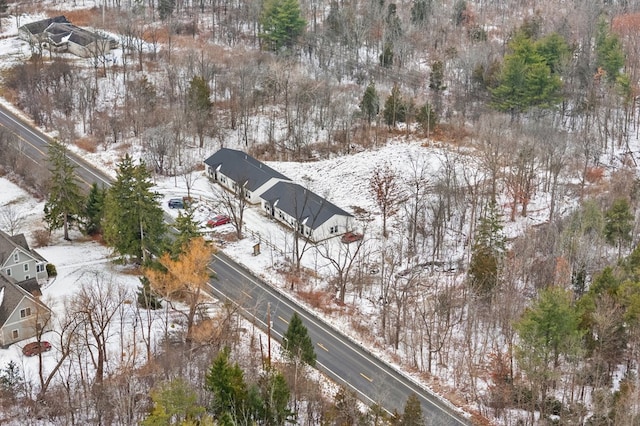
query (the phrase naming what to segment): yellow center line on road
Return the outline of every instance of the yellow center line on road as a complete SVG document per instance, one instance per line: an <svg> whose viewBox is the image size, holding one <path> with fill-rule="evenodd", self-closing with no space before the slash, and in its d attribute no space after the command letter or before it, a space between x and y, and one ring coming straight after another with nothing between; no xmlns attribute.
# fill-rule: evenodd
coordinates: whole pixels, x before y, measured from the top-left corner
<svg viewBox="0 0 640 426"><path fill-rule="evenodd" d="M369 377L362 373L360 373L361 376L370 382L373 382L373 379L369 378Z"/></svg>
<svg viewBox="0 0 640 426"><path fill-rule="evenodd" d="M45 159L48 158L48 154L43 151L38 147L29 141L19 134L10 129L4 125L0 124L0 127L3 127L10 131L16 138L32 147L36 151L40 153ZM76 174L77 179L84 183L90 188L91 184L81 177ZM28 157L36 163L35 159ZM80 166L80 163L76 163L77 166ZM75 162L75 160L71 159L70 160ZM45 140L48 144L50 142Z"/></svg>
<svg viewBox="0 0 640 426"><path fill-rule="evenodd" d="M284 322L284 323L289 324L289 322L287 320L280 316L277 317Z"/></svg>
<svg viewBox="0 0 640 426"><path fill-rule="evenodd" d="M249 298L250 299L252 299L252 296L246 292L244 291L242 291L242 295L243 294Z"/></svg>
<svg viewBox="0 0 640 426"><path fill-rule="evenodd" d="M318 346L327 352L329 352L327 348L321 343L317 343Z"/></svg>

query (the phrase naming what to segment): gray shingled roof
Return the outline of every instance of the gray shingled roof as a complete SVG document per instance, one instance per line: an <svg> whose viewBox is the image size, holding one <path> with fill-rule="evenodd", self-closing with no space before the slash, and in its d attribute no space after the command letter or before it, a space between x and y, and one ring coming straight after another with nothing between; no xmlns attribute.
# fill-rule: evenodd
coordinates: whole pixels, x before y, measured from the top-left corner
<svg viewBox="0 0 640 426"><path fill-rule="evenodd" d="M22 281L16 284L33 296L38 297L42 296L41 286L40 285L35 277Z"/></svg>
<svg viewBox="0 0 640 426"><path fill-rule="evenodd" d="M0 292L3 293L0 305L0 327L3 327L8 319L19 303L24 297L27 297L35 300L29 293L16 284L11 278L0 272Z"/></svg>
<svg viewBox="0 0 640 426"><path fill-rule="evenodd" d="M226 148L222 148L203 162L215 170L219 168L220 172L237 183L242 183L247 182L246 187L249 191L254 191L272 178L290 180L289 178L264 164L247 154L241 151Z"/></svg>
<svg viewBox="0 0 640 426"><path fill-rule="evenodd" d="M69 23L52 23L45 31L49 34L52 40L58 43L65 37L69 37L69 41L85 47L101 37L94 33Z"/></svg>
<svg viewBox="0 0 640 426"><path fill-rule="evenodd" d="M28 30L31 34L35 35L39 34L43 32L53 23L69 23L66 17L61 15L56 17L33 22L23 25L20 29L24 28Z"/></svg>
<svg viewBox="0 0 640 426"><path fill-rule="evenodd" d="M271 205L279 209L298 220L298 222L303 223L311 229L315 230L335 215L353 216L352 215L323 198L298 184L290 182L278 182L261 196L261 197Z"/></svg>
<svg viewBox="0 0 640 426"><path fill-rule="evenodd" d="M44 262L47 262L43 257L33 250L30 249L24 236L24 234L20 234L12 236L10 236L1 230L0 231L0 264L3 264L6 259L10 256L17 247L21 247L25 251L31 254L34 258Z"/></svg>

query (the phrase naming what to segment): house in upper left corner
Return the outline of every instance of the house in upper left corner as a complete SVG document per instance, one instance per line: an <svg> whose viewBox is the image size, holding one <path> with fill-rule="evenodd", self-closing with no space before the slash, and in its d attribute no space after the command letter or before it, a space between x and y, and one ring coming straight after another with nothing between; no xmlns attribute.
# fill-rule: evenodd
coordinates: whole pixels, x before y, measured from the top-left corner
<svg viewBox="0 0 640 426"><path fill-rule="evenodd" d="M51 329L51 311L39 298L41 294L39 286L34 278L18 283L10 277L6 276L4 272L0 272L0 347L5 348L16 342L34 337Z"/></svg>
<svg viewBox="0 0 640 426"><path fill-rule="evenodd" d="M38 253L30 248L23 233L11 236L0 230L0 271L17 282L19 283L34 278L40 283L45 282L48 278L46 267L46 260Z"/></svg>
<svg viewBox="0 0 640 426"><path fill-rule="evenodd" d="M117 40L85 29L74 25L64 16L55 17L29 23L22 26L18 29L20 38L26 41L32 45L37 45L56 53L63 53L68 52L83 58L106 55L112 49L117 47Z"/></svg>

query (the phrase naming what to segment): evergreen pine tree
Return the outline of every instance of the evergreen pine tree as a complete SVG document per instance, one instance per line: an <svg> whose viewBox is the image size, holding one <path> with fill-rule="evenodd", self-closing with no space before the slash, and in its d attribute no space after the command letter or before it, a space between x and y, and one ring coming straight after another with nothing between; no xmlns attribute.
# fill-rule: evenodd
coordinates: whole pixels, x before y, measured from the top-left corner
<svg viewBox="0 0 640 426"><path fill-rule="evenodd" d="M106 192L105 188L99 188L96 182L91 187L84 209L84 232L89 235L94 235L102 233L102 222L104 215L104 207Z"/></svg>
<svg viewBox="0 0 640 426"><path fill-rule="evenodd" d="M379 58L381 67L390 68L393 64L394 55L393 50L393 43L390 41L385 42L383 52L381 53Z"/></svg>
<svg viewBox="0 0 640 426"><path fill-rule="evenodd" d="M17 397L17 396L21 396L24 389L24 384L23 375L19 366L12 359L0 372L0 391L5 392L9 395Z"/></svg>
<svg viewBox="0 0 640 426"><path fill-rule="evenodd" d="M187 96L188 115L195 129L198 136L200 149L204 144L205 129L208 125L211 111L212 104L210 100L211 92L207 82L201 76L194 76L190 82L189 89Z"/></svg>
<svg viewBox="0 0 640 426"><path fill-rule="evenodd" d="M198 223L194 220L194 210L190 207L189 207L183 211L185 212L179 211L173 226L178 232L172 244L172 254L176 256L183 252L183 247L193 239L201 236Z"/></svg>
<svg viewBox="0 0 640 426"><path fill-rule="evenodd" d="M617 199L606 213L605 218L604 232L607 242L618 247L618 258L620 258L623 245L632 241L632 235L634 216L626 199Z"/></svg>
<svg viewBox="0 0 640 426"><path fill-rule="evenodd" d="M380 107L379 102L379 98L375 86L375 82L370 82L365 91L362 100L360 104L360 109L363 114L366 118L368 123L371 123L375 118L378 115Z"/></svg>
<svg viewBox="0 0 640 426"><path fill-rule="evenodd" d="M163 220L163 212L159 204L160 194L151 191L152 184L149 173L144 164L135 165L132 158L127 154L118 164L117 176L115 181L108 191L105 200L104 235L105 241L115 249L121 256L132 256L141 261L146 261L148 252L157 255L162 252L165 227Z"/></svg>
<svg viewBox="0 0 640 426"><path fill-rule="evenodd" d="M84 199L80 189L79 182L75 173L75 168L68 157L66 147L58 141L53 141L49 147L49 155L48 160L50 164L51 180L51 184L48 198L45 207L45 220L50 230L64 228L64 239L69 241L69 228L77 219L82 210Z"/></svg>
<svg viewBox="0 0 640 426"><path fill-rule="evenodd" d="M262 15L260 21L262 30L259 36L265 43L266 48L273 51L278 51L284 48L291 49L302 34L306 25L306 21L303 18L298 0L266 0L264 4Z"/></svg>
<svg viewBox="0 0 640 426"><path fill-rule="evenodd" d="M397 122L405 122L406 107L405 103L400 93L400 90L397 84L393 86L391 93L385 102L384 112L383 113L386 124L391 127L395 126Z"/></svg>
<svg viewBox="0 0 640 426"><path fill-rule="evenodd" d="M190 386L188 382L181 378L178 378L166 383L162 383L151 392L151 397L154 406L152 411L146 419L141 422L141 426L174 425L212 425L213 423L210 418L206 413L206 409L198 404L198 395Z"/></svg>
<svg viewBox="0 0 640 426"><path fill-rule="evenodd" d="M545 401L547 391L552 388L552 384L557 378L557 372L563 360L573 359L580 354L583 332L580 328L579 313L573 302L571 292L559 287L550 287L541 291L537 301L523 313L522 317L513 326L518 333L518 337L514 352L519 366L531 382L532 389L540 391L534 394L532 403L537 404ZM544 404L539 405L544 409Z"/></svg>
<svg viewBox="0 0 640 426"><path fill-rule="evenodd" d="M422 26L427 22L428 18L432 11L432 0L414 0L410 11L411 17L411 21L414 25L418 26Z"/></svg>
<svg viewBox="0 0 640 426"><path fill-rule="evenodd" d="M159 0L158 7L158 12L161 20L165 20L172 15L175 8L175 0Z"/></svg>
<svg viewBox="0 0 640 426"><path fill-rule="evenodd" d="M209 391L213 394L213 399L211 410L216 419L235 418L242 418L241 413L245 409L247 394L247 386L244 380L244 373L237 363L233 365L229 361L230 352L229 348L225 346L218 354L214 360L206 376L205 383L205 389Z"/></svg>
<svg viewBox="0 0 640 426"><path fill-rule="evenodd" d="M446 85L444 85L444 63L441 61L434 61L431 67L431 71L429 79L429 88L437 92L443 91L446 89Z"/></svg>
<svg viewBox="0 0 640 426"><path fill-rule="evenodd" d="M5 14L8 9L9 4L7 0L0 0L0 17ZM2 27L1 22L3 21L0 18L0 30Z"/></svg>
<svg viewBox="0 0 640 426"><path fill-rule="evenodd" d="M503 229L500 218L494 202L490 203L486 216L482 217L476 230L476 237L472 252L472 256L469 268L469 274L471 287L479 296L484 297L489 296L498 283L498 275L500 266L506 247L506 239L502 231Z"/></svg>
<svg viewBox="0 0 640 426"><path fill-rule="evenodd" d="M400 424L402 426L424 426L424 419L420 402L416 394L411 394L408 398L405 405L404 410Z"/></svg>
<svg viewBox="0 0 640 426"><path fill-rule="evenodd" d="M295 311L289 323L288 328L283 338L283 349L289 358L296 361L300 360L312 366L315 366L316 356L312 341L308 335L308 331L304 324Z"/></svg>
<svg viewBox="0 0 640 426"><path fill-rule="evenodd" d="M492 90L492 106L501 112L509 112L513 117L533 107L542 108L552 108L561 100L560 91L562 84L559 76L552 72L553 58L546 56L550 52L544 49L544 44L538 45L520 30L509 44L510 53L505 55L499 85ZM542 47L542 51L537 50Z"/></svg>
<svg viewBox="0 0 640 426"><path fill-rule="evenodd" d="M282 373L269 368L262 376L259 381L259 386L261 394L260 398L262 402L260 410L260 416L265 425L283 425L292 420L294 414L288 407L291 394L288 383Z"/></svg>
<svg viewBox="0 0 640 426"><path fill-rule="evenodd" d="M144 276L139 278L141 283L137 293L137 297L138 305L143 308L153 310L160 309L162 305L156 294L151 290L149 279Z"/></svg>
<svg viewBox="0 0 640 426"><path fill-rule="evenodd" d="M621 43L617 35L609 33L609 25L605 19L601 19L598 25L596 37L596 65L605 71L608 83L614 83L619 75L621 69L624 65L625 58Z"/></svg>

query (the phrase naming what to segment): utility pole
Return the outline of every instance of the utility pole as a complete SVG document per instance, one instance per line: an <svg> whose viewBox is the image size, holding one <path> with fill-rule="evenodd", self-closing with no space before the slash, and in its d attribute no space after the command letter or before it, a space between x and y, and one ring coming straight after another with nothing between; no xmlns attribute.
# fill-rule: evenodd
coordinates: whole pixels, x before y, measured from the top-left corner
<svg viewBox="0 0 640 426"><path fill-rule="evenodd" d="M271 365L271 321L270 306L270 302L268 302L267 311L268 340L267 357L267 368L270 369Z"/></svg>

